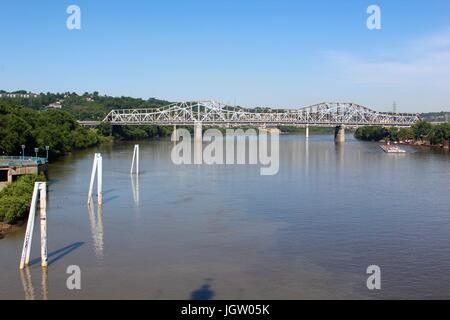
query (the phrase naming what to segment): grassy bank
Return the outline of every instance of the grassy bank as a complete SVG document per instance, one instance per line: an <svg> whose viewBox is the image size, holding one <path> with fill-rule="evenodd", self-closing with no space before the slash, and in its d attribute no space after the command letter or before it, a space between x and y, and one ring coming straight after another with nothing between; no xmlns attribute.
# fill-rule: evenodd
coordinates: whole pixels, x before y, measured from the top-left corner
<svg viewBox="0 0 450 320"><path fill-rule="evenodd" d="M46 179L44 175L25 175L20 177L10 185L0 191L0 223L13 224L26 219L30 206L31 199L35 182L41 181L45 181Z"/></svg>

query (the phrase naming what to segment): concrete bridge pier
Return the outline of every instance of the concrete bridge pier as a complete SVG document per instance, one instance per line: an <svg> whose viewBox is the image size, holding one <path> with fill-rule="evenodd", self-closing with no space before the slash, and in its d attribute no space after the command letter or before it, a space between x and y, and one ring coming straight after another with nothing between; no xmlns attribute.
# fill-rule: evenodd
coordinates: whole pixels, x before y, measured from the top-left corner
<svg viewBox="0 0 450 320"><path fill-rule="evenodd" d="M305 128L305 138L308 139L309 139L309 124L307 124Z"/></svg>
<svg viewBox="0 0 450 320"><path fill-rule="evenodd" d="M280 134L280 129L276 128L269 128L267 132L271 134Z"/></svg>
<svg viewBox="0 0 450 320"><path fill-rule="evenodd" d="M177 129L175 124L173 127L173 130L171 136L171 141L176 142L177 140Z"/></svg>
<svg viewBox="0 0 450 320"><path fill-rule="evenodd" d="M277 128L273 128L262 127L258 128L259 133L274 134L280 134L280 130Z"/></svg>
<svg viewBox="0 0 450 320"><path fill-rule="evenodd" d="M194 125L194 140L197 141L202 141L202 122L200 121L196 121Z"/></svg>
<svg viewBox="0 0 450 320"><path fill-rule="evenodd" d="M345 127L344 125L340 125L335 128L335 143L344 143L345 141Z"/></svg>

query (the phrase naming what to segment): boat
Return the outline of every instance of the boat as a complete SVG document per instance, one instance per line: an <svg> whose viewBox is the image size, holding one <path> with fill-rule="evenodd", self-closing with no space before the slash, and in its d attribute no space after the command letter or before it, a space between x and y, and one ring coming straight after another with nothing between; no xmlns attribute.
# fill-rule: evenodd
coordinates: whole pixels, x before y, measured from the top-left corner
<svg viewBox="0 0 450 320"><path fill-rule="evenodd" d="M400 148L400 147L396 145L384 144L379 146L387 153L406 153L406 151L405 150Z"/></svg>

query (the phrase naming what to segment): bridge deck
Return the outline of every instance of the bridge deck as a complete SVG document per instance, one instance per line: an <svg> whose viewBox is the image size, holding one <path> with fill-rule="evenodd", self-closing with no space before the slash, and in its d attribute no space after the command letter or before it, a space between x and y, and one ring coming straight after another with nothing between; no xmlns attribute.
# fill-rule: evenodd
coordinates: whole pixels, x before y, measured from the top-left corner
<svg viewBox="0 0 450 320"><path fill-rule="evenodd" d="M344 125L352 127L367 125L394 126L409 127L419 120L419 115L410 113L394 113L378 112L354 103L323 103L304 108L292 110L279 109L279 110L266 109L262 111L258 109L245 109L232 107L213 101L205 101L201 102L185 102L173 104L163 108L149 109L122 109L112 110L103 121L116 125L194 125L197 121L205 125L243 126L248 125L300 125L331 126Z"/></svg>

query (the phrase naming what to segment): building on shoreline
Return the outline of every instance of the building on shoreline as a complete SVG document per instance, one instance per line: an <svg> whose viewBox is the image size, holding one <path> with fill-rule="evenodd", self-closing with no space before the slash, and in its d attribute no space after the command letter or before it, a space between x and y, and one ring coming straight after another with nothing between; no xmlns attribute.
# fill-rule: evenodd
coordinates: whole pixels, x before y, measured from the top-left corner
<svg viewBox="0 0 450 320"><path fill-rule="evenodd" d="M0 156L0 190L1 190L16 180L19 176L29 174L36 174L43 173L47 174L48 166L48 162L46 158L32 157L10 156Z"/></svg>

